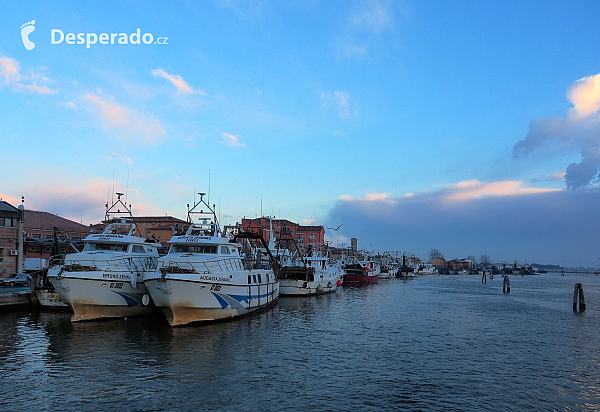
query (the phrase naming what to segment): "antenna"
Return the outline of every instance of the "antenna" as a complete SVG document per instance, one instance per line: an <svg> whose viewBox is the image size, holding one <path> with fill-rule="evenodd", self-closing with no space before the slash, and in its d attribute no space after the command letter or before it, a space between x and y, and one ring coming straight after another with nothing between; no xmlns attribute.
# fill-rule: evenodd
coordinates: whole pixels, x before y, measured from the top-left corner
<svg viewBox="0 0 600 412"><path fill-rule="evenodd" d="M208 192L207 203L210 204L210 183L211 178L210 173L210 168L208 171Z"/></svg>

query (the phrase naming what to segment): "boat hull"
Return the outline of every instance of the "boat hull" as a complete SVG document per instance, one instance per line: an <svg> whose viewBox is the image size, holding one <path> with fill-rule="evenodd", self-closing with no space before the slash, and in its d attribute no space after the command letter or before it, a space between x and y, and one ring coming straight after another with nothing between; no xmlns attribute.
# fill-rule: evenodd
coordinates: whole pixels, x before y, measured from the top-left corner
<svg viewBox="0 0 600 412"><path fill-rule="evenodd" d="M345 285L357 285L377 283L378 279L378 275L362 275L350 274L346 273L344 276L343 283Z"/></svg>
<svg viewBox="0 0 600 412"><path fill-rule="evenodd" d="M325 294L335 292L337 288L337 281L340 279L333 279L327 282L307 281L292 279L279 279L279 292L281 296L305 296Z"/></svg>
<svg viewBox="0 0 600 412"><path fill-rule="evenodd" d="M272 273L268 278L273 280L267 283L257 284L222 284L198 280L165 278L157 277L145 280L148 291L157 307L162 311L171 326L181 326L193 323L208 322L235 318L253 313L272 306L277 301L279 294L279 284Z"/></svg>
<svg viewBox="0 0 600 412"><path fill-rule="evenodd" d="M145 315L152 313L152 307L143 304L143 298L147 293L146 287L143 282L137 282L135 287L129 281L116 281L102 278L104 272L85 272L86 278L76 277L78 273L68 276L48 278L63 302L67 302L73 312L72 321L78 321L136 316Z"/></svg>

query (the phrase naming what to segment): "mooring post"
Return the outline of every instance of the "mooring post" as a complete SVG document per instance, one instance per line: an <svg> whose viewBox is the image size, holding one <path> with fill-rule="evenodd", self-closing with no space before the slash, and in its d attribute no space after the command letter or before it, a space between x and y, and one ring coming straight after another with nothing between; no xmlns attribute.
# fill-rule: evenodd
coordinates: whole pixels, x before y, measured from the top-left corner
<svg viewBox="0 0 600 412"><path fill-rule="evenodd" d="M504 277L503 286L503 292L505 293L509 293L510 291L510 282L509 277L505 275Z"/></svg>
<svg viewBox="0 0 600 412"><path fill-rule="evenodd" d="M584 296L582 285L581 283L577 283L575 286L574 292L573 305L573 311L577 311L577 305L579 302L579 311L582 312L586 310L586 306Z"/></svg>
<svg viewBox="0 0 600 412"><path fill-rule="evenodd" d="M486 272L484 269L482 277L482 283L487 283L487 279Z"/></svg>

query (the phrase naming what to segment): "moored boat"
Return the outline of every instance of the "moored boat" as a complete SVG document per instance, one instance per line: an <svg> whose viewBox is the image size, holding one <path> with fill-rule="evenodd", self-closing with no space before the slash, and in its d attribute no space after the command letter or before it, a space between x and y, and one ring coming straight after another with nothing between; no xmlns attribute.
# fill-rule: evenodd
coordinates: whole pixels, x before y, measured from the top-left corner
<svg viewBox="0 0 600 412"><path fill-rule="evenodd" d="M279 297L279 284L270 263L271 259L265 260L260 252L253 256L245 255L251 259L242 259L241 247L232 233L224 233L220 231L214 207L210 207L204 199L205 193L200 193L200 199L188 212L188 220L189 226L185 234L173 236L169 242L170 247L168 254L159 258L157 270L145 277L145 283L155 304L163 313L171 326L179 326L193 323L235 318L255 312L273 305ZM201 205L209 210L206 214L195 209ZM197 223L192 220L199 214L201 217ZM237 237L252 237L238 233ZM270 251L266 248L268 255L272 258Z"/></svg>
<svg viewBox="0 0 600 412"><path fill-rule="evenodd" d="M355 261L355 262L344 265L343 285L359 285L377 283L379 272L379 267L372 261Z"/></svg>
<svg viewBox="0 0 600 412"><path fill-rule="evenodd" d="M281 296L304 296L331 293L335 291L340 283L342 276L341 269L334 265L330 265L330 258L320 253L317 245L310 245L311 250L310 255L293 261L289 264L280 266L278 274L279 284L279 292Z"/></svg>
<svg viewBox="0 0 600 412"><path fill-rule="evenodd" d="M406 264L406 257L404 254L402 257L402 264L396 273L396 277L401 278L407 279L409 278L413 278L417 276L413 267Z"/></svg>
<svg viewBox="0 0 600 412"><path fill-rule="evenodd" d="M47 277L62 301L67 303L73 312L72 321L126 317L151 313L148 296L143 282L145 274L156 269L159 244L137 236L131 210L121 200L122 193L117 193L117 199L109 208L106 204L105 222L109 224L101 234L90 234L84 240L85 246L81 252L66 255L64 261L49 268Z"/></svg>

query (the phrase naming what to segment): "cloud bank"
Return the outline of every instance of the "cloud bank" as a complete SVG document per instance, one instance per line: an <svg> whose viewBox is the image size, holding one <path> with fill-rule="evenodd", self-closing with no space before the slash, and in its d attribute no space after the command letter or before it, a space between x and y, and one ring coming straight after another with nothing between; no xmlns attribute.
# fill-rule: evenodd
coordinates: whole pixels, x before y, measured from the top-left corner
<svg viewBox="0 0 600 412"><path fill-rule="evenodd" d="M567 99L572 103L573 107L569 109L564 117L538 118L531 122L528 133L524 139L516 143L513 148L513 158L526 157L538 148L558 142L561 147L575 147L580 151L581 161L567 166L564 178L568 189L575 189L588 186L599 181L600 155L600 74L580 79L570 86L567 92Z"/></svg>
<svg viewBox="0 0 600 412"><path fill-rule="evenodd" d="M495 262L512 262L516 259L520 262L594 266L598 265L597 241L600 225L595 210L600 198L600 191L591 189L575 191L527 188L522 182L490 182L470 181L450 185L438 192L411 194L396 198L383 194L371 194L360 199L344 196L338 200L326 219L327 226L343 224L338 233L326 233L332 236L357 237L360 249L372 245L375 250L404 251L423 257L433 248L446 251L446 258L463 258L469 255L479 256L484 253L490 255Z"/></svg>

